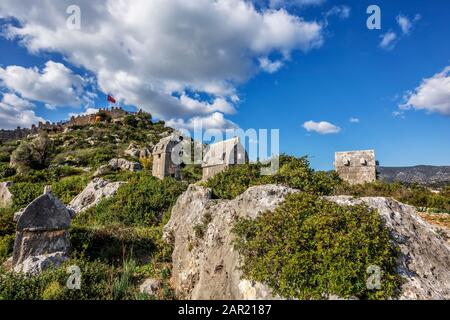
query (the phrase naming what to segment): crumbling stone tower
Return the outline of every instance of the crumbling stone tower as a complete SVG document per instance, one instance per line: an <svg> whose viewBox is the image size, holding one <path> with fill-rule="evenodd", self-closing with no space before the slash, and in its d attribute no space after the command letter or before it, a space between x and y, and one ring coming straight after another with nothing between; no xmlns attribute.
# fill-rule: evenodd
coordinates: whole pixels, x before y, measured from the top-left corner
<svg viewBox="0 0 450 320"><path fill-rule="evenodd" d="M358 151L336 152L335 155L335 169L341 179L351 184L361 184L376 181L377 177L376 170L377 162L375 159L375 150L360 150Z"/></svg>

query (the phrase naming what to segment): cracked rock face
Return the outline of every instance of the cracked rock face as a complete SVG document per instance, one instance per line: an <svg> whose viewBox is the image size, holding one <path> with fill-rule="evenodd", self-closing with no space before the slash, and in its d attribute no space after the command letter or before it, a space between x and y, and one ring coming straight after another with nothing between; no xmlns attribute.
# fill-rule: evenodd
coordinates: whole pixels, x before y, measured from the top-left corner
<svg viewBox="0 0 450 320"><path fill-rule="evenodd" d="M0 208L3 208L8 207L12 204L13 200L13 196L9 190L9 187L13 184L10 182L1 182L0 185Z"/></svg>
<svg viewBox="0 0 450 320"><path fill-rule="evenodd" d="M77 214L86 210L98 204L102 199L110 197L114 195L123 182L110 182L100 178L96 178L90 182L82 192L78 195L69 203L68 207L74 210Z"/></svg>
<svg viewBox="0 0 450 320"><path fill-rule="evenodd" d="M184 299L273 299L270 289L260 283L241 279L241 273L237 268L239 264L239 254L232 248L233 235L231 230L238 217L254 218L266 210L274 210L283 200L286 195L294 190L282 186L268 185L249 188L245 193L232 200L211 200L211 190L202 187L191 185L185 193L179 197L173 209L171 218L164 230L165 238L174 242L172 282L178 297ZM197 239L192 228L196 225L201 224L205 215L211 217L211 221L208 225L202 239Z"/></svg>
<svg viewBox="0 0 450 320"><path fill-rule="evenodd" d="M239 268L239 255L233 248L233 235L231 230L237 218L242 217L253 219L265 211L273 211L284 199L287 194L297 191L283 186L269 185L252 187L234 200L213 200L209 189L191 184L185 193L179 197L173 209L171 218L164 229L164 236L166 240L174 243L172 277L171 281L178 297L182 299L276 299L269 288L263 284L243 279ZM422 220L413 207L385 198L367 198L355 199L345 196L327 197L326 198L341 205L351 205L363 202L369 206L378 210L391 234L392 240L399 246L401 253L398 263L398 272L405 280L402 289L401 299L450 299L450 249L447 243L439 234L436 228ZM195 236L194 226L204 224L206 216L209 222L206 226L202 239Z"/></svg>

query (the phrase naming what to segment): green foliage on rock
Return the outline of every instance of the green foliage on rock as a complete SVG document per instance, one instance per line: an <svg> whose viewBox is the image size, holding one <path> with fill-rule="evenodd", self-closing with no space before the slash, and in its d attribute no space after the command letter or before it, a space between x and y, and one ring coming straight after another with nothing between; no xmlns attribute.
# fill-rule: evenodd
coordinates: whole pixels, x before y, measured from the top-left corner
<svg viewBox="0 0 450 320"><path fill-rule="evenodd" d="M57 197L63 202L67 204L76 196L83 191L83 189L87 186L89 179L85 176L75 176L71 177L67 177L60 180L52 184L52 193Z"/></svg>
<svg viewBox="0 0 450 320"><path fill-rule="evenodd" d="M38 183L23 182L21 183L16 183L12 185L9 189L13 196L13 208L18 210L19 209L24 208L36 198L43 194L44 184Z"/></svg>
<svg viewBox="0 0 450 320"><path fill-rule="evenodd" d="M247 164L232 166L221 172L208 180L204 185L211 188L215 197L225 199L232 199L245 191L249 187L254 185L269 184L279 184L288 186L300 190L325 195L331 194L333 190L342 182L335 173L317 172L310 168L309 163L306 157L296 158L291 156L281 155L279 164L280 166L279 170L273 175L261 175L261 168L268 165L259 164Z"/></svg>
<svg viewBox="0 0 450 320"><path fill-rule="evenodd" d="M80 219L84 218L88 221L102 225L109 224L121 224L127 226L151 226L157 224L160 220L163 214L173 205L180 194L187 188L187 184L175 180L171 178L160 180L152 176L150 173L144 171L134 174L124 185L120 187L115 196L99 203L96 207L86 211Z"/></svg>
<svg viewBox="0 0 450 320"><path fill-rule="evenodd" d="M303 299L321 299L333 294L343 298L355 297L373 299L382 299L395 296L400 283L395 271L397 251L390 242L388 233L378 213L364 206L340 206L314 195L303 193L295 193L287 197L284 203L273 212L266 212L254 220L239 220L233 230L237 236L235 247L241 254L243 261L242 270L246 278L266 283L278 294L284 297ZM367 268L372 265L379 266L383 272L381 279L382 289L373 291L369 290L366 285L368 277Z"/></svg>

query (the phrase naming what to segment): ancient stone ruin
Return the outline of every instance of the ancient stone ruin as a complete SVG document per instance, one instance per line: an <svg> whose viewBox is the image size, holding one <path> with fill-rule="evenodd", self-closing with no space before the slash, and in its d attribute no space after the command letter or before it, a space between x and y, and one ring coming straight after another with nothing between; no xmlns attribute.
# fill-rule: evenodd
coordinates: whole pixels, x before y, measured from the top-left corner
<svg viewBox="0 0 450 320"><path fill-rule="evenodd" d="M48 267L53 266L57 267L68 258L70 247L69 235L68 231L74 212L68 208L47 189L44 193L33 201L24 209L16 213L14 218L17 223L15 240L12 261L12 266L14 271L32 274L38 274Z"/></svg>
<svg viewBox="0 0 450 320"><path fill-rule="evenodd" d="M212 144L207 147L206 152L203 158L202 169L203 167L203 180L207 180L218 173L222 171L229 166L239 164L243 164L248 162L248 157L244 147L240 142L240 137L234 137L234 138Z"/></svg>
<svg viewBox="0 0 450 320"><path fill-rule="evenodd" d="M181 170L183 163L176 163L175 159L181 159L183 156L183 149L182 145L178 146L184 139L183 135L175 134L171 135L163 138L154 146L152 154L153 155L152 174L156 177L160 179L164 179L164 177L172 177L176 179L181 179ZM173 153L178 153L177 155Z"/></svg>
<svg viewBox="0 0 450 320"><path fill-rule="evenodd" d="M375 159L375 150L362 150L358 151L336 152L334 165L337 172L341 179L351 184L362 184L376 181L377 177L376 169L377 165L377 161Z"/></svg>

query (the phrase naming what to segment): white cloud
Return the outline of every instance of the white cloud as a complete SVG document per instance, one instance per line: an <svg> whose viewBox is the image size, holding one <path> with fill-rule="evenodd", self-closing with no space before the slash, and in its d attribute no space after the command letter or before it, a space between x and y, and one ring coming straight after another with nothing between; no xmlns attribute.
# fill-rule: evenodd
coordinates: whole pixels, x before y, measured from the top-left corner
<svg viewBox="0 0 450 320"><path fill-rule="evenodd" d="M11 17L18 19L20 26L10 25L4 31L9 39L19 39L28 50L35 53L51 51L60 53L72 64L85 68L95 74L100 91L111 94L126 104L134 105L164 119L202 116L216 112L233 113L236 101L237 87L259 72L266 71L258 62L260 58L268 57L274 54L287 58L295 51L307 52L323 44L323 28L317 21L306 21L282 8L278 9L268 8L256 9L250 1L240 0L198 0L194 1L176 0L138 0L132 1L108 0L97 2L86 0L76 1L82 9L81 30L75 31L66 28L66 8L74 2L69 0L37 2L33 0L2 0L0 7L0 18ZM198 93L199 98L188 98L185 92ZM294 1L309 5L322 1ZM47 96L38 98L51 99Z"/></svg>
<svg viewBox="0 0 450 320"><path fill-rule="evenodd" d="M78 113L69 113L69 117L75 116L74 117L86 115L95 114L100 111L99 110L98 108L87 107L84 112Z"/></svg>
<svg viewBox="0 0 450 320"><path fill-rule="evenodd" d="M401 14L396 17L396 19L397 23L400 27L404 35L409 35L415 23L421 19L421 15L417 14L415 16L412 20L408 17L404 15Z"/></svg>
<svg viewBox="0 0 450 320"><path fill-rule="evenodd" d="M340 132L341 128L329 122L325 121L316 122L311 120L304 123L303 126L308 132L315 132L321 134L335 134Z"/></svg>
<svg viewBox="0 0 450 320"><path fill-rule="evenodd" d="M14 129L18 127L29 127L33 124L36 124L40 121L44 122L45 120L41 117L36 116L33 110L27 109L35 107L32 103L21 98L16 95L8 93L4 93L2 99L0 102L0 128L5 129Z"/></svg>
<svg viewBox="0 0 450 320"><path fill-rule="evenodd" d="M16 108L21 109L30 109L35 107L35 105L29 101L22 98L13 93L4 93L3 95L2 102L8 105L13 106Z"/></svg>
<svg viewBox="0 0 450 320"><path fill-rule="evenodd" d="M226 119L222 113L218 112L214 112L213 114L207 116L201 117L199 116L191 118L186 121L182 119L171 119L165 123L169 126L178 129L193 130L202 128L202 130L213 129L223 130L230 129L238 129L237 125L231 121Z"/></svg>
<svg viewBox="0 0 450 320"><path fill-rule="evenodd" d="M395 46L396 40L397 40L397 36L395 32L389 31L388 32L380 36L381 37L381 41L379 45L382 49L388 50L392 50Z"/></svg>
<svg viewBox="0 0 450 320"><path fill-rule="evenodd" d="M332 16L336 16L341 19L345 19L349 18L351 13L351 8L348 6L344 5L340 5L338 6L334 6L328 11L325 14L326 17Z"/></svg>
<svg viewBox="0 0 450 320"><path fill-rule="evenodd" d="M284 7L295 6L299 7L319 5L325 2L325 0L269 0L269 6L272 8L280 8Z"/></svg>
<svg viewBox="0 0 450 320"><path fill-rule="evenodd" d="M351 117L349 120L350 123L360 123L360 122L359 118Z"/></svg>
<svg viewBox="0 0 450 320"><path fill-rule="evenodd" d="M266 57L264 57L259 59L261 69L269 73L274 73L280 69L283 65L283 62L279 60L273 61L272 61Z"/></svg>
<svg viewBox="0 0 450 320"><path fill-rule="evenodd" d="M26 68L19 66L9 66L4 69L0 67L0 84L6 87L10 90L19 94L25 99L44 102L50 108L57 106L79 106L83 101L84 88L85 80L81 77L75 74L69 69L62 64L51 61L48 61L42 70L35 68ZM9 99L7 95L6 99Z"/></svg>
<svg viewBox="0 0 450 320"><path fill-rule="evenodd" d="M408 92L405 98L406 102L398 107L403 110L408 109L424 110L429 112L442 114L450 117L450 65L441 72L436 74L432 77L423 80L419 87L418 87L412 92Z"/></svg>

